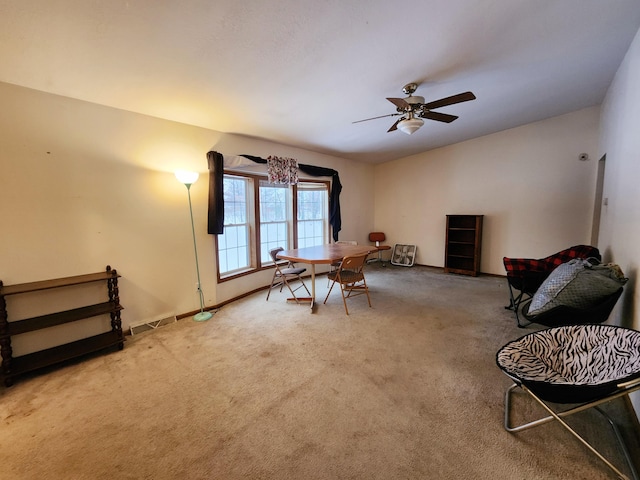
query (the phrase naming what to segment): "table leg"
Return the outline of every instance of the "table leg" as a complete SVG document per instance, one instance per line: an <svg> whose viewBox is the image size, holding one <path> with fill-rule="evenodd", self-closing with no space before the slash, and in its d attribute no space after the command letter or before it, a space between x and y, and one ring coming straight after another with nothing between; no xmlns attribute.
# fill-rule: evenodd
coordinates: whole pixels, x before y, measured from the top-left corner
<svg viewBox="0 0 640 480"><path fill-rule="evenodd" d="M303 302L309 302L311 311L312 314L314 312L315 300L316 295L315 292L315 264L310 264L311 274L311 297L300 297L296 298L292 297L287 299L287 301L292 303L294 302L298 303Z"/></svg>
<svg viewBox="0 0 640 480"><path fill-rule="evenodd" d="M311 304L310 306L312 313L315 305L316 294L315 287L315 264L311 264L311 285L312 289L311 294Z"/></svg>

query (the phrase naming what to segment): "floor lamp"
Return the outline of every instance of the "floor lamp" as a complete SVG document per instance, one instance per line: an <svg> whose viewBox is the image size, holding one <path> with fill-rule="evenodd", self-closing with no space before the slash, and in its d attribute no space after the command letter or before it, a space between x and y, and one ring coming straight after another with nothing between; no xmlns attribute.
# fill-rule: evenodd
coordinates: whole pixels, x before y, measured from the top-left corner
<svg viewBox="0 0 640 480"><path fill-rule="evenodd" d="M190 217L191 221L196 267L197 277L197 288L200 304L200 312L194 315L193 320L198 321L204 321L209 320L213 315L209 312L204 311L204 301L200 278L198 257L194 224L190 189L191 185L196 182L199 176L199 172L182 171L178 171L174 173L178 180L186 186L188 193Z"/></svg>

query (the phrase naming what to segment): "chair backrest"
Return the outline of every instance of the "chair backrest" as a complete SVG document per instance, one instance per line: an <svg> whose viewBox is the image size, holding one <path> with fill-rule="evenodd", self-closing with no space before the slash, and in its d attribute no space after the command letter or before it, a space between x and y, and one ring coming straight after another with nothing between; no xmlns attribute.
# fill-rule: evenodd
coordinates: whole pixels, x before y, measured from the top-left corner
<svg viewBox="0 0 640 480"><path fill-rule="evenodd" d="M341 240L334 243L339 244L343 244L354 245L358 245L357 241L349 240Z"/></svg>
<svg viewBox="0 0 640 480"><path fill-rule="evenodd" d="M595 247L587 245L577 245L548 256L541 260L548 264L548 270L552 270L556 267L573 259L578 258L596 258L600 263L601 257L599 250Z"/></svg>
<svg viewBox="0 0 640 480"><path fill-rule="evenodd" d="M503 257L503 262L508 276L517 275L517 273L526 272L535 272L548 273L548 263L539 259L527 258L515 258Z"/></svg>
<svg viewBox="0 0 640 480"><path fill-rule="evenodd" d="M384 233L382 232L371 232L369 235L369 241L374 242L378 242L385 241L386 237Z"/></svg>
<svg viewBox="0 0 640 480"><path fill-rule="evenodd" d="M340 266L339 271L346 270L358 273L362 271L367 258L368 254L362 254L364 255L352 256L348 256L344 257Z"/></svg>
<svg viewBox="0 0 640 480"><path fill-rule="evenodd" d="M277 254L285 249L283 247L279 247L270 250L269 253L274 263L278 264L276 263L280 260L277 258Z"/></svg>
<svg viewBox="0 0 640 480"><path fill-rule="evenodd" d="M601 257L598 248L586 245L577 245L540 259L528 258L514 258L504 257L503 262L508 276L516 275L519 272L544 272L548 274L558 266L571 260L577 258L595 258L601 262Z"/></svg>

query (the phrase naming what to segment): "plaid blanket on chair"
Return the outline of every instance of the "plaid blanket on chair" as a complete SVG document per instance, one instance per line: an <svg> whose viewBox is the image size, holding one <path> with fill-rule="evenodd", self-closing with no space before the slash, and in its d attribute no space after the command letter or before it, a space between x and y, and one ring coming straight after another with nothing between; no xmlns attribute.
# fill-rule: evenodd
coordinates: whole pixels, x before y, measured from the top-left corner
<svg viewBox="0 0 640 480"><path fill-rule="evenodd" d="M521 326L519 318L519 309L523 301L529 300L533 296L540 286L553 270L562 264L576 258L594 258L601 262L601 256L599 250L595 247L587 245L576 245L546 257L538 259L530 258L516 258L504 257L503 261L507 274L510 298L510 304L504 308L514 310L519 327ZM514 296L514 290L520 291Z"/></svg>

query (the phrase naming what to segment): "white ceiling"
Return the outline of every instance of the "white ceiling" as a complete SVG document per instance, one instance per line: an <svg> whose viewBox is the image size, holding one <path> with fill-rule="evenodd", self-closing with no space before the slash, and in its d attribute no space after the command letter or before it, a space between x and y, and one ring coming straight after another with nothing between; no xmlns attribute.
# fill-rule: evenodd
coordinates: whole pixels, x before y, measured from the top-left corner
<svg viewBox="0 0 640 480"><path fill-rule="evenodd" d="M261 138L360 161L378 163L599 104L640 24L640 0L406 0L402 2L375 0L0 0L0 81L215 130ZM438 110L461 117L450 125L429 120L411 137L399 131L385 133L398 117L390 117L353 124L357 120L396 112L386 97L403 97L402 88L408 82L420 83L417 93L428 101L472 90L478 99Z"/></svg>

